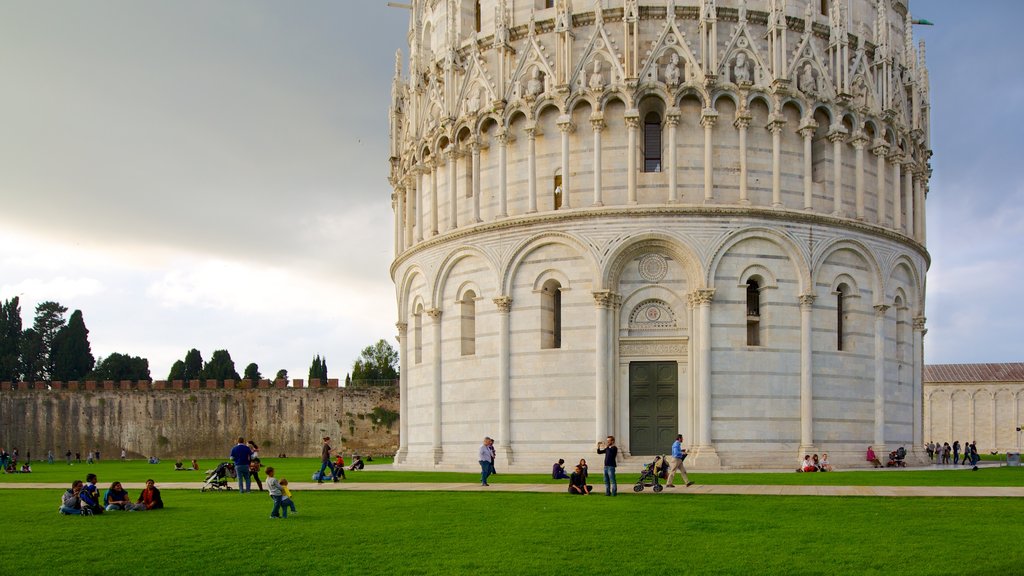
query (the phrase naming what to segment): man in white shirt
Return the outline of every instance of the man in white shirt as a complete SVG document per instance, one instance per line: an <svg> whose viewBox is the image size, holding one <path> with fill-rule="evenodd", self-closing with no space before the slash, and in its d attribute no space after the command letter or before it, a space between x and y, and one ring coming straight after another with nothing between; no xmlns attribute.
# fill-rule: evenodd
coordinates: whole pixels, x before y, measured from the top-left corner
<svg viewBox="0 0 1024 576"><path fill-rule="evenodd" d="M493 456L490 447L493 443L493 440L489 437L485 437L478 453L478 460L481 467L481 486L489 486L487 480L492 470Z"/></svg>

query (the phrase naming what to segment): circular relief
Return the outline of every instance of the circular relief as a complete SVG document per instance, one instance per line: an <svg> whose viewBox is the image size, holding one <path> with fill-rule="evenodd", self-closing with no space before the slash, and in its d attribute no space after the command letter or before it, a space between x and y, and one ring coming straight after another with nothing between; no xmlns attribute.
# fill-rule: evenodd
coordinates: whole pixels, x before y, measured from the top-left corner
<svg viewBox="0 0 1024 576"><path fill-rule="evenodd" d="M642 278L650 282L659 282L667 275L667 261L661 254L648 254L641 258L639 264L639 272Z"/></svg>
<svg viewBox="0 0 1024 576"><path fill-rule="evenodd" d="M654 306L650 306L645 310L645 315L648 321L653 322L658 321L661 317L661 311L658 307Z"/></svg>
<svg viewBox="0 0 1024 576"><path fill-rule="evenodd" d="M741 48L745 48L748 46L748 42L746 38L744 37L740 37L737 42L737 46Z"/></svg>

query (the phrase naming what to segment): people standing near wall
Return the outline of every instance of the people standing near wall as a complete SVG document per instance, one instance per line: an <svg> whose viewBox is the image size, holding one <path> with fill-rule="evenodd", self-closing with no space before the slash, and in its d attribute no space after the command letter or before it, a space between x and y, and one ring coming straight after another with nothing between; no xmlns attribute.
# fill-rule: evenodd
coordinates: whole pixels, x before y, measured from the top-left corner
<svg viewBox="0 0 1024 576"><path fill-rule="evenodd" d="M683 463L686 457L686 450L682 448L683 435L678 434L671 447L671 458L668 473L666 487L674 488L674 479L677 471L681 474L686 487L692 486L693 482L689 481L687 473Z"/></svg>
<svg viewBox="0 0 1024 576"><path fill-rule="evenodd" d="M333 450L330 444L330 436L326 436L322 438L321 457L321 467L317 477L319 485L323 483L325 469L326 470L331 468L331 454ZM333 476L333 481L337 483L338 479L337 476Z"/></svg>
<svg viewBox="0 0 1024 576"><path fill-rule="evenodd" d="M493 440L489 437L485 437L481 446L478 452L478 461L481 467L481 486L489 486L487 480L491 473L493 465L493 454L491 451L491 447Z"/></svg>
<svg viewBox="0 0 1024 576"><path fill-rule="evenodd" d="M605 454L604 471L604 477L606 489L606 496L617 496L617 483L616 472L618 449L615 445L615 441L614 436L609 435L604 444L598 441L597 448L597 454Z"/></svg>
<svg viewBox="0 0 1024 576"><path fill-rule="evenodd" d="M250 460L250 474L253 480L257 483L258 491L263 491L263 486L260 478L259 477L259 472L261 468L261 462L259 456L259 448L251 439L247 444L250 448L252 452Z"/></svg>
<svg viewBox="0 0 1024 576"><path fill-rule="evenodd" d="M231 449L230 456L234 462L238 483L238 487L239 493L246 493L251 491L251 486L250 465L252 452L248 445L246 445L243 437L239 437L236 445ZM243 478L244 480L244 489L243 486Z"/></svg>
<svg viewBox="0 0 1024 576"><path fill-rule="evenodd" d="M69 448L65 454L67 464L70 465L72 464L72 453L70 449Z"/></svg>
<svg viewBox="0 0 1024 576"><path fill-rule="evenodd" d="M54 459L55 459L53 450L52 449L47 451L47 458L48 464L54 464Z"/></svg>

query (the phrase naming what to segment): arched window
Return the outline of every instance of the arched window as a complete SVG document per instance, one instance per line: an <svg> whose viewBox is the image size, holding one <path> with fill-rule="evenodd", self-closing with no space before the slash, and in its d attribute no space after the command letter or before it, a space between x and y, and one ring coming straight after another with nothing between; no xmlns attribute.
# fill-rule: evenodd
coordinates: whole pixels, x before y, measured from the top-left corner
<svg viewBox="0 0 1024 576"><path fill-rule="evenodd" d="M760 332L761 324L760 281L755 277L751 277L746 284L746 308L747 330L747 346L761 346Z"/></svg>
<svg viewBox="0 0 1024 576"><path fill-rule="evenodd" d="M545 282L541 291L541 349L554 349L561 348L561 284L556 280L552 279Z"/></svg>
<svg viewBox="0 0 1024 576"><path fill-rule="evenodd" d="M475 319L476 295L473 290L467 290L464 294L461 301L461 352L463 356L471 355L475 355L476 325Z"/></svg>
<svg viewBox="0 0 1024 576"><path fill-rule="evenodd" d="M413 333L414 363L418 364L422 362L422 325L423 309L421 305L417 307L417 308L414 314Z"/></svg>
<svg viewBox="0 0 1024 576"><path fill-rule="evenodd" d="M563 194L561 168L557 169L553 178L553 204L555 211L561 208L563 201Z"/></svg>
<svg viewBox="0 0 1024 576"><path fill-rule="evenodd" d="M481 19L482 13L481 0L476 0L474 8L474 16L475 30L478 34L481 30Z"/></svg>
<svg viewBox="0 0 1024 576"><path fill-rule="evenodd" d="M662 131L660 115L656 112L650 112L645 116L643 141L644 147L644 172L661 172L662 160Z"/></svg>
<svg viewBox="0 0 1024 576"><path fill-rule="evenodd" d="M837 312L836 323L837 351L843 351L846 345L845 338L845 316L844 299L849 295L850 289L845 283L838 286L835 293L836 299L836 314Z"/></svg>

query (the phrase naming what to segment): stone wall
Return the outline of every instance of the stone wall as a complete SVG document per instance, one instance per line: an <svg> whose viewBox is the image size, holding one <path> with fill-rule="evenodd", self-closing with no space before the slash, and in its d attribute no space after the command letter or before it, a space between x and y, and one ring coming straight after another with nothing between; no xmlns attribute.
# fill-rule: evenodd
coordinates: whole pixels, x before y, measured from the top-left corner
<svg viewBox="0 0 1024 576"><path fill-rule="evenodd" d="M99 450L104 459L116 457L124 446L132 458L155 455L163 459L226 457L238 436L256 441L264 455L318 456L321 436L328 435L335 439L334 446L366 454L394 454L398 445L398 387L339 388L335 379L325 387L312 380L307 388L300 379L289 388L286 381L250 383L246 382L143 382L139 383L89 382L3 384L0 388L0 446L40 459L52 448L59 459L69 449L84 456L91 450Z"/></svg>

